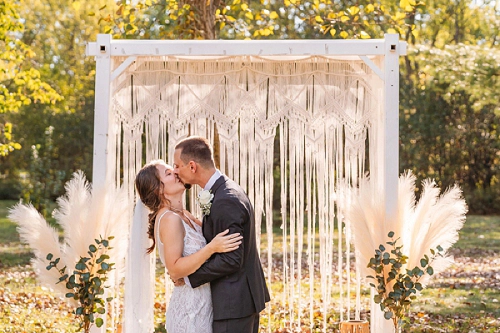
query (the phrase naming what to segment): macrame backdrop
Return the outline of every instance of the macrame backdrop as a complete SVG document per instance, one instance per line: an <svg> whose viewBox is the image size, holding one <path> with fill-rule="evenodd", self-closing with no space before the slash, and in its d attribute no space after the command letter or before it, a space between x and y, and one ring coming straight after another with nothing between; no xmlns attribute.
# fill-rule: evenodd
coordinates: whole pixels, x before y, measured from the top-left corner
<svg viewBox="0 0 500 333"><path fill-rule="evenodd" d="M380 121L383 83L361 59L317 56L297 57L280 57L230 56L224 57L140 57L113 82L110 148L116 153L113 173L117 182L122 182L131 189L137 172L146 161L161 158L172 164L175 142L190 135L203 135L219 148L219 163L221 171L237 182L245 189L254 205L258 240L261 244L261 257L269 284L281 280L282 288L273 288L267 314L271 321L279 320L293 331L301 326L301 321L308 318L310 328L318 324L326 333L333 321L359 319L361 309L360 278L356 272L351 238L343 214L345 204L341 190L347 184L355 186L368 170L374 172L376 164L376 124ZM273 209L281 212L281 238L273 239ZM273 207L273 188L276 177L280 177L280 207ZM190 203L194 203L198 190L196 186L188 192ZM202 216L196 204L189 207L196 216ZM115 67L126 58L114 58ZM383 62L378 58L372 58L379 68ZM333 302L332 295L340 295L340 302ZM281 250L272 252L278 243ZM261 238L261 229L265 231L265 237ZM279 145L274 143L279 136Z"/></svg>

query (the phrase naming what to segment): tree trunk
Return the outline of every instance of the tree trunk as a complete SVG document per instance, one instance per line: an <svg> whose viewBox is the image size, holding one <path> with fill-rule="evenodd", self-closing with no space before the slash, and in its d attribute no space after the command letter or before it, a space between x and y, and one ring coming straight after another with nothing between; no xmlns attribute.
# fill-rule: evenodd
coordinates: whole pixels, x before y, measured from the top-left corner
<svg viewBox="0 0 500 333"><path fill-rule="evenodd" d="M195 13L194 20L195 20L194 27L195 31L205 39L210 40L215 39L215 12L220 4L221 0L180 0L179 3L179 8L186 4L190 5L191 9Z"/></svg>

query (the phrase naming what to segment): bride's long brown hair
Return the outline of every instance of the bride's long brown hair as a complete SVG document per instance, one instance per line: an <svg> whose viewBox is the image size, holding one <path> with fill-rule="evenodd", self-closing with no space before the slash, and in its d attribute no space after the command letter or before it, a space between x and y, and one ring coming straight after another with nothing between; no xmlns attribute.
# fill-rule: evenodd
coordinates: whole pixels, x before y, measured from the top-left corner
<svg viewBox="0 0 500 333"><path fill-rule="evenodd" d="M141 168L135 179L135 186L141 200L150 211L148 218L148 237L154 242L147 250L148 255L155 249L155 222L159 209L165 206L170 207L170 201L162 195L163 191L162 189L163 185L160 180L159 170L155 167L161 164L165 164L165 162L161 160L153 160Z"/></svg>

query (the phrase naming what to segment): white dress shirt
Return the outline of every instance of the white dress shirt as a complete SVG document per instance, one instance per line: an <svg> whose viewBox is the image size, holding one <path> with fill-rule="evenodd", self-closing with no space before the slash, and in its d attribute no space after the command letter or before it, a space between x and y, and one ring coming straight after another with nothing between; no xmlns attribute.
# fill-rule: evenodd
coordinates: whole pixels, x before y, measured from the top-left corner
<svg viewBox="0 0 500 333"><path fill-rule="evenodd" d="M209 180L206 184L204 188L204 190L210 190L215 183L222 175L222 174L219 169L216 169L216 170Z"/></svg>

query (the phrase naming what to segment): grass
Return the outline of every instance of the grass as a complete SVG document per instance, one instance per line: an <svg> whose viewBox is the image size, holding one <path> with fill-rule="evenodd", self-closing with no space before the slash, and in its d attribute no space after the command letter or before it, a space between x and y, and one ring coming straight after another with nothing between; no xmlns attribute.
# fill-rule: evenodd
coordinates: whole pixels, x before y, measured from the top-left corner
<svg viewBox="0 0 500 333"><path fill-rule="evenodd" d="M414 314L414 324L412 332L500 332L500 259L500 216L468 216L465 224L460 233L460 238L453 248L451 252L455 257L455 264L436 277L417 300L411 310Z"/></svg>
<svg viewBox="0 0 500 333"><path fill-rule="evenodd" d="M500 218L499 216L468 216L467 221L460 232L460 238L454 247L463 251L469 255L474 257L478 254L482 255L483 252L496 252L500 251L500 228L499 224Z"/></svg>
<svg viewBox="0 0 500 333"><path fill-rule="evenodd" d="M454 247L452 252L457 262L445 272L435 277L412 307L412 332L417 333L452 332L500 332L500 231L500 216L469 216L465 225L460 234L460 239ZM0 332L76 332L76 323L65 301L37 283L36 276L29 265L32 255L28 247L20 243L15 224L6 219L8 208L16 203L13 201L0 201ZM155 309L155 332L164 332L163 326L165 309L163 280L160 267L157 275ZM292 332L284 328L283 318L287 316L285 308L277 302L267 309L272 314L270 323L264 314L262 324L264 329L270 325L273 333ZM338 332L338 316L333 308L324 313L317 307L313 308L314 332L321 332L321 324L325 319L328 323L328 332ZM275 238L274 250L280 253L282 239L278 231ZM309 309L303 309L303 327L309 327ZM279 290L283 287L281 281L277 280L271 286L271 290ZM310 332L304 328L297 328L296 332ZM307 283L301 282L303 288L308 288Z"/></svg>
<svg viewBox="0 0 500 333"><path fill-rule="evenodd" d="M8 208L13 206L16 202L14 201L2 201L0 205L0 269L5 267L7 268L19 266L24 266L28 264L32 255L28 247L20 243L19 236L16 229L16 225L8 220L6 217L8 213Z"/></svg>

